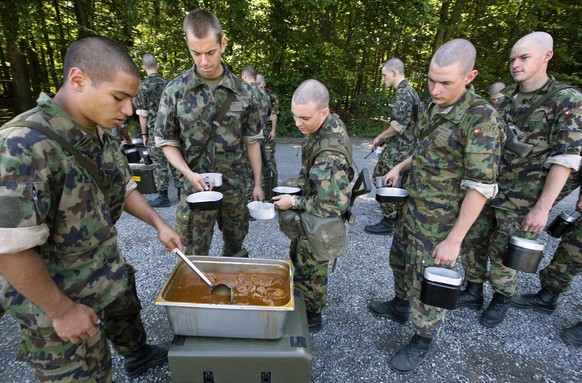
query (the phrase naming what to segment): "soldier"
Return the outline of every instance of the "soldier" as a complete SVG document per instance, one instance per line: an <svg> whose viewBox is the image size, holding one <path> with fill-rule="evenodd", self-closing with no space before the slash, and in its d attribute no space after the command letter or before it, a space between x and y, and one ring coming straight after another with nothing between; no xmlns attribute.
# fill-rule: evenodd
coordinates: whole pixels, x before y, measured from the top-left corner
<svg viewBox="0 0 582 383"><path fill-rule="evenodd" d="M490 101L493 106L497 106L498 102L504 97L504 94L500 92L506 87L504 83L502 82L494 82L489 88L488 92Z"/></svg>
<svg viewBox="0 0 582 383"><path fill-rule="evenodd" d="M284 211L290 209L300 213L304 212L315 217L337 217L343 226L343 219L340 218L349 206L351 194L350 181L353 174L350 162L345 155L332 148L314 152L325 139L334 138L351 156L351 143L342 121L335 115L330 115L328 89L317 80L305 80L295 91L292 98L291 110L297 127L306 137L302 146L302 168L299 173L298 184L302 191L301 196L282 195L273 197L277 208ZM329 260L319 260L311 249L316 244L297 238L291 241L290 256L294 265L294 284L305 293L308 324L310 331L318 331L322 326L321 312L326 302L328 266ZM338 238L336 242L345 241L345 229L342 238ZM308 158L315 156L312 162L308 164ZM334 258L343 254L333 254Z"/></svg>
<svg viewBox="0 0 582 383"><path fill-rule="evenodd" d="M445 310L425 304L419 299L424 269L429 266L454 267L463 239L487 200L495 196L497 190L496 177L499 158L504 137L502 121L495 109L484 100L466 88L478 73L474 69L476 50L468 40L454 39L441 46L433 56L428 70L428 86L432 101L423 107L419 116L416 139L418 143L411 156L394 167L384 178L394 184L405 170L409 169L409 196L402 212L402 218L397 226L390 256L405 257L405 279L415 332L411 340L390 359L390 366L397 372L410 372L425 359L433 340L438 334L444 320Z"/></svg>
<svg viewBox="0 0 582 383"><path fill-rule="evenodd" d="M379 158L373 173L374 177L384 176L392 167L409 156L412 144L420 100L417 93L408 82L405 77L404 66L401 60L393 57L382 66L382 76L385 86L395 88L395 95L391 110L391 116L389 126L373 140L373 148L380 146L383 142L387 142ZM385 203L380 205L384 216L378 224L365 226L364 230L371 234L388 235L392 234L395 224L398 220L401 209L401 205Z"/></svg>
<svg viewBox="0 0 582 383"><path fill-rule="evenodd" d="M545 32L534 32L523 37L514 44L510 56L510 71L517 84L502 90L505 95L498 107L506 123L516 125L522 132L521 142L532 146L531 153L523 156L506 149L503 153L499 175L499 193L479 219L470 233L471 240L465 242L463 252L463 263L467 285L465 290L460 294L457 307L479 309L483 306L483 283L488 280L494 292L491 302L480 318L480 323L488 328L498 326L504 319L517 288L517 271L502 265L506 246L511 236L535 239L547 224L548 214L567 181L572 170L577 171L580 167L582 140L582 93L570 88L563 89L561 84L547 75L547 65L553 54L553 38ZM488 261L491 269L486 272Z"/></svg>
<svg viewBox="0 0 582 383"><path fill-rule="evenodd" d="M154 132L156 118L161 95L167 83L167 81L158 73L159 65L153 54L145 54L142 58L142 68L147 72L147 78L140 83L138 95L134 100L134 104L136 109L136 113L139 117L139 123L141 131L141 135L144 141L144 145L148 147L148 153L154 165L154 178L158 194L157 198L149 202L152 207L166 207L170 206L170 201L168 196L169 180L170 171L174 178L174 184L178 190L178 198L180 197L181 185L179 174L174 168L170 166L162 150L155 145Z"/></svg>
<svg viewBox="0 0 582 383"><path fill-rule="evenodd" d="M131 58L119 45L104 37L86 37L72 43L66 53L64 64L64 83L53 98L43 93L39 97L38 106L16 117L0 130L0 197L1 201L0 248L0 305L20 324L22 340L18 359L28 361L39 381L62 382L111 382L111 356L106 339L110 340L117 352L125 357L125 371L131 379L151 368L166 362L168 347L146 345L146 335L140 316L141 305L137 296L133 269L119 252L115 223L124 210L156 228L161 242L168 250L182 247L177 233L149 206L132 181L129 166L117 142L105 129L110 129L123 122L132 112L131 98L137 94L140 73Z"/></svg>
<svg viewBox="0 0 582 383"><path fill-rule="evenodd" d="M266 92L259 88L257 81L257 69L252 65L248 65L243 68L241 75L242 78L246 83L251 85L260 106L261 119L265 127L270 120L271 110L271 106L270 99ZM248 190L247 197L249 201L253 200L251 193L253 186L253 181L251 169L247 169L249 170L247 178L247 188ZM266 165L265 160L267 159L263 155L263 145L261 140L261 150L263 165L264 167ZM269 200L272 194L269 190ZM264 171L261 175L265 176Z"/></svg>
<svg viewBox="0 0 582 383"><path fill-rule="evenodd" d="M257 76L257 83L260 89L266 92L269 97L271 105L271 117L267 120L267 124L264 133L265 138L263 142L267 161L268 170L271 174L266 174L263 172L265 198L269 200L272 196L272 188L266 188L265 183L274 187L278 185L278 172L275 155L276 151L276 129L279 111L279 102L277 96L273 91L266 87L266 83L263 75L259 74ZM266 182L268 177L271 177L271 182Z"/></svg>
<svg viewBox="0 0 582 383"><path fill-rule="evenodd" d="M533 294L517 295L512 298L511 306L521 309L533 309L540 312L550 314L554 312L557 306L559 297L563 292L569 290L572 281L582 270L582 220L580 218L573 223L571 228L563 235L560 243L554 254L551 262L543 269L539 273L541 288L537 293ZM562 335L563 339L567 342L577 346L582 346L582 322L564 331ZM582 211L582 194L579 190L579 195L577 203L577 209Z"/></svg>
<svg viewBox="0 0 582 383"><path fill-rule="evenodd" d="M183 25L187 45L194 62L194 67L170 82L165 89L161 99L156 122L155 143L161 147L169 161L186 179L176 214L177 228L188 251L192 254L205 255L209 252L215 220L222 232L224 241L223 256L245 255L241 245L248 231L248 210L246 206L246 170L248 160L253 172L254 186L252 194L255 200L264 200L261 184L261 170L262 165L260 147L263 126L259 106L253 98L253 90L249 84L243 83L222 63L221 56L226 47L226 41L219 21L213 13L197 8L186 15ZM223 175L221 190L223 198L220 211L191 212L186 201L186 196L197 191L210 190L200 175L201 172L217 172ZM227 109L221 121L215 121L226 104ZM247 147L248 157L242 147L243 143Z"/></svg>

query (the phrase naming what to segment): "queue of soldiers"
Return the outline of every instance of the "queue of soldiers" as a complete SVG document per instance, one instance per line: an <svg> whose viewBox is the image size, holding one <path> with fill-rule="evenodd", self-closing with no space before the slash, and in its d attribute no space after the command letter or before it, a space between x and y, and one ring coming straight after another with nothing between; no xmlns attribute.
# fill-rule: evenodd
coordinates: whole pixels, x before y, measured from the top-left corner
<svg viewBox="0 0 582 383"><path fill-rule="evenodd" d="M42 93L37 106L4 125L0 133L0 195L3 200L0 259L0 304L21 326L22 342L19 358L28 362L38 380L56 382L111 381L112 371L108 340L123 358L126 374L132 378L167 361L168 345L147 345L132 268L118 250L115 224L124 210L156 228L160 241L168 251L178 248L192 254L208 254L215 223L224 237L223 256L248 256L242 245L249 228L248 201L266 198L263 173L266 161L275 175L276 98L263 93L264 81L252 66L246 66L240 79L221 60L227 43L218 18L208 11L199 9L187 13L182 27L194 67L167 83L157 72L158 65L152 54L143 55L142 66L148 76L140 85L138 68L121 46L104 37L85 37L71 44L65 58L63 85L52 98ZM415 329L409 343L393 355L389 365L398 372L410 372L425 359L444 322L446 310L423 303L420 296L424 270L431 265L452 269L461 260L468 285L460 295L458 307L481 309L484 302L483 285L488 280L495 293L479 320L487 328L501 324L510 305L551 313L582 264L579 222L563 238L551 264L539 273L542 288L537 294L517 295L517 272L501 262L508 239L514 235L535 239L547 224L549 211L560 196L578 187L582 142L582 94L547 75L547 65L553 54L552 39L548 33L535 32L517 40L510 54L510 70L516 84L502 89L491 87L491 104L468 89L475 76L476 49L468 40L454 39L441 46L432 57L427 76L431 99L423 104L405 78L403 62L394 57L381 67L385 86L396 88L389 127L372 141L374 149L387 141L374 174L386 186L401 186L410 193L404 206L382 206L383 220L364 229L371 234L395 235L388 259L394 276L394 299L368 303L371 313L405 324L411 319ZM320 330L326 299L329 261L346 253L345 216L353 200L351 187L354 176L351 143L342 119L330 112L328 91L323 83L313 79L302 82L292 96L291 110L296 126L305 136L297 185L301 193L272 196L282 230L291 240L290 249L295 285L304 292L310 332ZM135 107L141 132L155 165L158 197L149 203L138 191L117 143L106 133L132 114ZM200 174L208 171L223 174L223 205L216 211L191 212L185 197L213 188ZM169 206L168 187L171 172L179 194L175 231L151 208ZM515 124L523 133L522 141L532 145L531 154L523 156L505 148L507 124ZM565 331L564 339L575 345L582 344L582 322Z"/></svg>

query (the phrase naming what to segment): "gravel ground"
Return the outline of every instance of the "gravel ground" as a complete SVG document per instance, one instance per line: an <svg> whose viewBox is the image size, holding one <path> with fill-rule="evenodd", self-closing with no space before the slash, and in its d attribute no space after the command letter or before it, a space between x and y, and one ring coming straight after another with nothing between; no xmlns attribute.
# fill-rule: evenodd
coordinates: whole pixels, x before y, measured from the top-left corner
<svg viewBox="0 0 582 383"><path fill-rule="evenodd" d="M403 375L391 371L388 362L393 353L407 343L413 331L412 324L400 325L383 318L377 318L367 311L367 303L372 300L393 298L392 277L388 264L388 252L392 237L369 235L363 231L363 226L380 221L381 213L372 193L358 198L353 209L357 217L356 223L349 226L349 250L347 255L339 260L335 272L330 273L328 303L323 313L324 328L312 336L313 369L311 383L457 382L582 382L582 349L567 345L560 339L560 331L582 320L582 278L575 279L571 290L562 295L558 309L551 315L511 309L502 325L494 329L483 328L478 322L479 312L468 310L450 311L440 336L433 345L429 358L411 374ZM136 267L138 290L143 306L143 318L151 343L170 341L173 337L163 308L153 304L154 300L178 259L173 254L167 253L157 241L156 233L152 228L131 216L125 214L118 223L120 246L128 261ZM34 377L26 365L15 361L19 339L19 331L13 320L6 314L0 321L0 382L32 382ZM252 257L282 259L287 258L289 241L278 229L274 220L251 222L245 245ZM296 176L299 169L298 140L289 139L281 141L277 148L280 181ZM354 139L354 158L358 166L372 170L376 159L375 154L364 160L370 149L369 141ZM133 382L171 382L168 366L148 372ZM519 273L520 292L536 292L539 288L539 281L536 274ZM121 358L114 354L114 378L116 382L126 382ZM168 208L160 208L159 212L169 223L174 224L175 204ZM217 256L223 244L217 229L210 253ZM542 266L547 264L558 242L550 238ZM554 213L576 203L571 195L561 202ZM490 299L492 291L486 286L486 300ZM175 193L171 192L172 202L176 201ZM545 233L541 240L549 240ZM146 195L151 200L156 195Z"/></svg>

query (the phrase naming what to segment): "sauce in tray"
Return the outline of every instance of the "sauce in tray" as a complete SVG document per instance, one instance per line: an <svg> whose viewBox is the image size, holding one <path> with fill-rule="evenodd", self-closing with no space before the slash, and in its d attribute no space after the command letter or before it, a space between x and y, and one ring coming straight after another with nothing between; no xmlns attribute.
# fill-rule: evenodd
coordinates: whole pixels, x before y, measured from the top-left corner
<svg viewBox="0 0 582 383"><path fill-rule="evenodd" d="M263 306L281 306L286 304L290 301L289 283L288 276L268 273L218 272L204 273L212 283L223 283L232 288L235 296L233 304ZM210 294L211 288L202 281L198 275L192 271L182 274L175 283L173 288L169 290L164 298L169 301L210 304L229 304L229 298Z"/></svg>

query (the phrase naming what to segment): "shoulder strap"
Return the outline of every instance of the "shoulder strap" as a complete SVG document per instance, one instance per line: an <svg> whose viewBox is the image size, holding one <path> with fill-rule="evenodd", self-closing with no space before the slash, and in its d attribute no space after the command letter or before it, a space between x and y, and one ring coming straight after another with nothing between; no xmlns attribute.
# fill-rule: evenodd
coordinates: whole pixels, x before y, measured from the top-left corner
<svg viewBox="0 0 582 383"><path fill-rule="evenodd" d="M37 131L45 135L60 145L64 149L74 156L80 165L88 171L91 177L105 195L109 196L99 176L96 166L92 163L77 149L70 143L51 129L37 122L31 121L17 120L13 120L0 128L1 129L12 127L26 127Z"/></svg>
<svg viewBox="0 0 582 383"><path fill-rule="evenodd" d="M350 165L350 167L354 170L354 174L358 172L354 165L352 156L341 142L335 137L324 137L318 141L316 145L311 152L307 160L308 170L312 167L316 157L321 153L325 151L336 151L345 156L347 161Z"/></svg>
<svg viewBox="0 0 582 383"><path fill-rule="evenodd" d="M212 126L211 131L205 143L198 154L194 161L195 165L197 163L203 154L211 140L213 140L214 135L217 129L220 125L230 107L231 104L238 89L242 83L242 78L237 77L235 84L235 91L230 91L225 100L219 111L215 117L212 122Z"/></svg>
<svg viewBox="0 0 582 383"><path fill-rule="evenodd" d="M546 101L560 91L565 89L572 88L572 86L560 83L559 83L545 95L536 102L530 106L526 113L513 120L513 122L517 127L522 128L524 123L535 110ZM517 94L517 87L516 92Z"/></svg>

